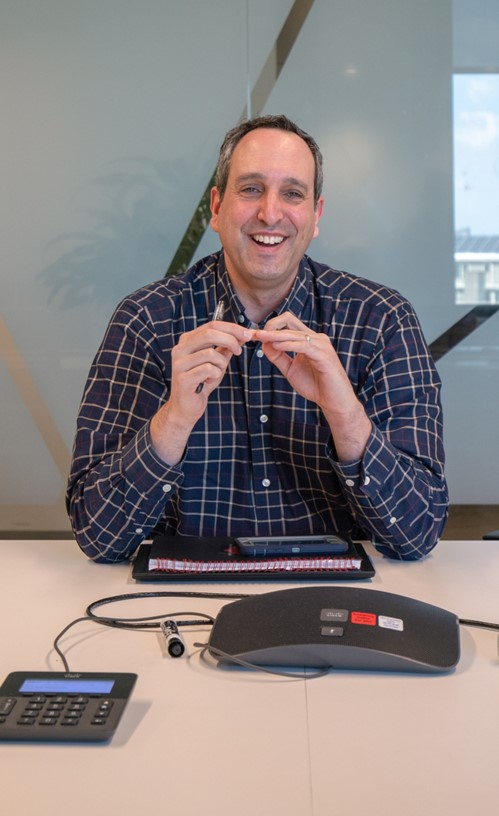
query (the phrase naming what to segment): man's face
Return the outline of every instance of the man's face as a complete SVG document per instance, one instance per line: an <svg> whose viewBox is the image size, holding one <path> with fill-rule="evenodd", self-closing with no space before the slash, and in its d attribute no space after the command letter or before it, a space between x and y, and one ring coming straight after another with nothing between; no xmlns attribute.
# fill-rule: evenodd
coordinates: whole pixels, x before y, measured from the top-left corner
<svg viewBox="0 0 499 816"><path fill-rule="evenodd" d="M233 153L227 185L223 200L215 187L211 191L212 228L219 234L225 253L227 269L236 291L249 291L282 290L284 295L289 289L296 275L299 263L311 240L318 235L318 225L323 205L322 198L314 208L314 158L307 144L296 134L275 129L259 128L247 134L240 140Z"/></svg>

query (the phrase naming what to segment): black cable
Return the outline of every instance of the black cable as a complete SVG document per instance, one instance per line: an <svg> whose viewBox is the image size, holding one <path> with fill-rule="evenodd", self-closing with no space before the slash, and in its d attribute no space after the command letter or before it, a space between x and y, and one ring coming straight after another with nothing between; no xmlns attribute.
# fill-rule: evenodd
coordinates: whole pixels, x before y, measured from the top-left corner
<svg viewBox="0 0 499 816"><path fill-rule="evenodd" d="M148 632L152 629L161 630L161 622L176 615L193 615L205 620L176 620L177 626L193 626L203 623L213 625L215 618L205 613L197 612L160 613L155 615L132 618L110 617L96 614L95 609L103 605L139 598L178 597L219 599L226 600L233 600L248 597L246 593L222 593L191 591L146 591L148 592L130 593L102 598L92 602L85 611L85 615L70 622L54 639L53 648L60 658L66 672L70 671L68 662L59 645L59 641L69 629L78 623L85 621L91 621L108 627Z"/></svg>
<svg viewBox="0 0 499 816"><path fill-rule="evenodd" d="M260 671L281 677L293 679L314 679L328 674L330 667L318 670L304 676L304 674L285 670L280 671L270 669L261 665L252 663L241 658L236 657L222 650L211 646L207 643L194 643L193 646L201 648L201 655L203 658L207 651L211 654L228 660L231 662L249 669ZM304 671L307 669L304 666Z"/></svg>
<svg viewBox="0 0 499 816"><path fill-rule="evenodd" d="M100 606L132 599L141 598L180 597L231 600L249 597L248 593L226 593L212 592L184 591L180 592L176 591L147 591L149 592L129 593L115 596L111 596L94 601L88 606L85 612L90 618L106 620L114 620L111 618L106 618L95 614L94 609ZM120 617L115 620L125 620Z"/></svg>
<svg viewBox="0 0 499 816"><path fill-rule="evenodd" d="M474 627L485 628L497 631L499 631L499 623L493 623L482 621L467 619L458 619L460 625L465 625Z"/></svg>
<svg viewBox="0 0 499 816"><path fill-rule="evenodd" d="M84 617L80 617L74 620L65 627L55 638L53 643L53 647L56 652L60 657L62 661L65 671L69 673L70 669L67 660L64 654L60 648L59 649L58 643L61 638L71 627L80 622L89 620L85 615Z"/></svg>

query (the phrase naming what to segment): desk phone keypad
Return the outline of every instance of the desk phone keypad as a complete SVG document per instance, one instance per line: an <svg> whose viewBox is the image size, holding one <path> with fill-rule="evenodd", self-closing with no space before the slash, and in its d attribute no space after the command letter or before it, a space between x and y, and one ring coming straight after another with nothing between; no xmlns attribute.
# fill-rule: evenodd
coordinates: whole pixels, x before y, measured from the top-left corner
<svg viewBox="0 0 499 816"><path fill-rule="evenodd" d="M69 697L58 695L51 696L37 695L30 695L19 700L12 697L2 699L2 705L0 711L0 726L6 723L8 714L12 712L17 725L40 725L53 726L57 725L73 727L78 725L86 713L90 712L90 725L100 727L105 725L114 703L108 699L96 700L91 698L79 696ZM17 713L13 711L14 705L19 702Z"/></svg>
<svg viewBox="0 0 499 816"><path fill-rule="evenodd" d="M0 689L0 739L61 741L104 741L110 739L116 729L136 679L136 675L126 674L79 674L16 672L8 677Z"/></svg>

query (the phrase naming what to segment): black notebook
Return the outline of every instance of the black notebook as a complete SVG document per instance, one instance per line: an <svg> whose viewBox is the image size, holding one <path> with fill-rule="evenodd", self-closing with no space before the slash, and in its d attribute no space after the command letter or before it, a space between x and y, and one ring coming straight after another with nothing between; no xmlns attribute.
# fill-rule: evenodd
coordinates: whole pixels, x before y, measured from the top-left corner
<svg viewBox="0 0 499 816"><path fill-rule="evenodd" d="M370 578L375 574L375 569L360 542L350 542L346 552L332 555L320 554L254 557L242 556L233 537L208 538L164 535L155 537L152 543L143 543L139 548L133 564L132 577L138 581L179 581L302 580L358 580Z"/></svg>

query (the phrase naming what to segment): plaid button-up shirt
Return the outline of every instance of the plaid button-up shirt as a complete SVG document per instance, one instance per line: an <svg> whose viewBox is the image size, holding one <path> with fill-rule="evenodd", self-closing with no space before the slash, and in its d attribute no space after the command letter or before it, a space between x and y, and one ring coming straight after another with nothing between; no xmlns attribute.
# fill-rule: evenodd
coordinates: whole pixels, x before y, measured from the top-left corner
<svg viewBox="0 0 499 816"><path fill-rule="evenodd" d="M412 306L395 291L303 257L294 285L279 311L291 311L315 332L327 333L370 420L373 429L361 461L338 463L329 428L319 407L297 394L254 341L246 344L240 357L234 356L220 385L210 396L205 414L195 425L181 462L171 468L156 455L150 439L149 420L168 398L171 380L171 350L182 334L211 319L218 300L225 299L225 319L251 326L231 286L221 251L200 261L182 276L161 279L126 298L117 308L90 371L80 410L67 495L68 508L77 542L89 557L98 561L116 561L128 558L156 526L170 534L210 536L318 534L337 530L373 540L384 554L406 559L422 558L437 542L446 520L448 501L443 462L440 382Z"/></svg>

